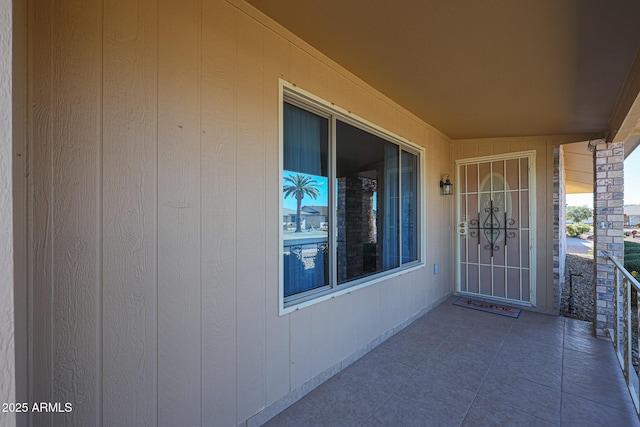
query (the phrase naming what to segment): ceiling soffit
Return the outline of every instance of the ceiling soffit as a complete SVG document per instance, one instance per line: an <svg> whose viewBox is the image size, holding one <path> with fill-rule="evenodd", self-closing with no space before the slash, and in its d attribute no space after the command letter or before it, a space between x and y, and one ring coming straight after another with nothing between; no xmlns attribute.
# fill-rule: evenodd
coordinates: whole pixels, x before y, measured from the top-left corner
<svg viewBox="0 0 640 427"><path fill-rule="evenodd" d="M580 133L607 133L607 126L640 44L640 26L636 22L640 12L640 1L605 2L594 0L539 0L476 2L443 0L409 1L368 0L364 2L333 0L299 0L295 2L280 0L248 0L248 2L359 77L453 139Z"/></svg>

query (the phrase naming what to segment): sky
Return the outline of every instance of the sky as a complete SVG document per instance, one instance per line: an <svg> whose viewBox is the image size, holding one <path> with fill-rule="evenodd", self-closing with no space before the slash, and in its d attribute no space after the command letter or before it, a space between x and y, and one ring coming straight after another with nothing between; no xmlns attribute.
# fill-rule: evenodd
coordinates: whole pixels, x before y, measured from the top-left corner
<svg viewBox="0 0 640 427"><path fill-rule="evenodd" d="M636 148L625 160L624 165L624 188L625 196L624 205L640 204L640 148ZM566 199L567 205L574 206L584 206L593 207L593 193L586 193L584 194L579 194L567 195Z"/></svg>

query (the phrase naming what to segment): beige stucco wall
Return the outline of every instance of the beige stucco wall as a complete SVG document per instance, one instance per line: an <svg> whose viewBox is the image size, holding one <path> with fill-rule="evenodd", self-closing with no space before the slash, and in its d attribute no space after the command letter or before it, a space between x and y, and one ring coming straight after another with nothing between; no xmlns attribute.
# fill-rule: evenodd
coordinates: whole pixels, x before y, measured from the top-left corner
<svg viewBox="0 0 640 427"><path fill-rule="evenodd" d="M554 164L554 149L561 144L587 140L590 136L580 135L562 135L556 136L522 137L457 140L452 142L452 161L463 159L535 150L536 154L536 167L535 171L536 179L536 225L537 229L535 233L536 245L535 261L536 265L536 306L532 309L545 312L554 313L559 313L559 307L554 306L553 250L554 240L553 180Z"/></svg>
<svg viewBox="0 0 640 427"><path fill-rule="evenodd" d="M116 425L236 425L293 392L301 392L315 376L326 373L452 290L451 214L454 200L438 195L440 174L452 173L450 140L240 1L177 2L173 0L106 2L95 0L76 2L44 0L29 12L29 171L29 277L31 341L29 356L30 397L35 401L72 402L73 413L33 415L34 426L44 424L50 417L68 425L98 425L103 421ZM281 184L278 178L278 78L287 80L425 148L426 228L426 267L283 316L278 316L278 205Z"/></svg>
<svg viewBox="0 0 640 427"><path fill-rule="evenodd" d="M14 309L14 282L13 219L12 159L13 155L12 118L13 101L12 92L12 46L13 38L12 1L0 2L0 403L15 402L15 332ZM16 425L15 413L5 412L0 411L0 425L8 427Z"/></svg>

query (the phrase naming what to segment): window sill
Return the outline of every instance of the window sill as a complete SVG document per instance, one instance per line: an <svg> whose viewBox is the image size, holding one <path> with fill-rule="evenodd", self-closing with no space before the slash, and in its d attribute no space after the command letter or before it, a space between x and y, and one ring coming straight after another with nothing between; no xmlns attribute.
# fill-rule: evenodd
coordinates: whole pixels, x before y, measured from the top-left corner
<svg viewBox="0 0 640 427"><path fill-rule="evenodd" d="M320 295L310 295L305 300L291 302L280 307L279 317L315 304L333 299L342 295L349 294L357 290L385 281L425 268L425 262L418 262L415 264L411 263L409 266L388 273L384 272L372 277L367 277L349 282L338 286L336 290L324 293L320 293Z"/></svg>

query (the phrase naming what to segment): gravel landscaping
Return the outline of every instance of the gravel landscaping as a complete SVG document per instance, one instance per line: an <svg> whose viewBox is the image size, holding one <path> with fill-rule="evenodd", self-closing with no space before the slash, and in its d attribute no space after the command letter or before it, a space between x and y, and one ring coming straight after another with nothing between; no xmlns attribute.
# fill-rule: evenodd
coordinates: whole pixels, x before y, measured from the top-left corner
<svg viewBox="0 0 640 427"><path fill-rule="evenodd" d="M594 311L594 274L593 255L583 254L567 254L565 264L565 283L561 303L561 315L565 317L592 322ZM572 292L570 293L570 273L574 273L572 281Z"/></svg>

